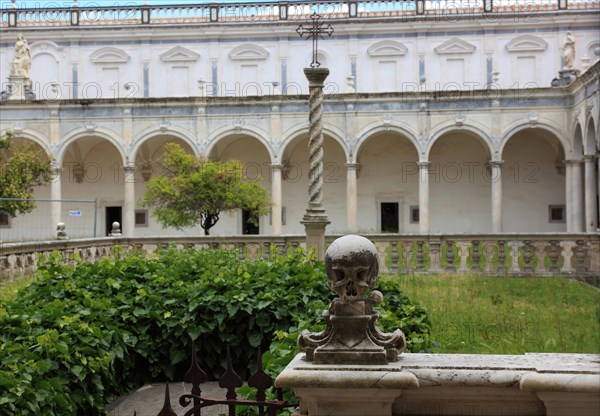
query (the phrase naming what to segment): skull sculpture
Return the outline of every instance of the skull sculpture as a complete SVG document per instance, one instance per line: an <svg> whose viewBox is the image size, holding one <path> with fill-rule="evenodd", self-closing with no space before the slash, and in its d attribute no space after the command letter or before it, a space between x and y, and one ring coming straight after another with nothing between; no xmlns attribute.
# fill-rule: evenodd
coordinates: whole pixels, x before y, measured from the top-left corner
<svg viewBox="0 0 600 416"><path fill-rule="evenodd" d="M344 301L364 298L365 293L370 289L373 289L377 281L378 273L378 258L377 251L373 243L366 238L356 235L346 235L334 241L329 247L325 256L325 264L328 277L328 282L331 290L338 294L343 302Z"/></svg>

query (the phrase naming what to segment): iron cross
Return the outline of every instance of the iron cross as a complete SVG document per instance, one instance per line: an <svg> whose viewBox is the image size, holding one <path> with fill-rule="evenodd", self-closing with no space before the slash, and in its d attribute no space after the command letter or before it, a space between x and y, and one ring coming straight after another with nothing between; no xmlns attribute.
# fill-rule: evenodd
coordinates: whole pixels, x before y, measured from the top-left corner
<svg viewBox="0 0 600 416"><path fill-rule="evenodd" d="M323 38L323 34L327 34L327 36L331 36L334 31L333 27L329 24L325 27L323 27L324 23L320 19L322 17L315 12L311 16L312 23L310 27L306 28L301 24L295 31L302 37L306 34L308 39L312 38L313 44L313 57L312 62L309 66L313 68L320 67L320 64L317 59L318 45L318 41L319 37Z"/></svg>

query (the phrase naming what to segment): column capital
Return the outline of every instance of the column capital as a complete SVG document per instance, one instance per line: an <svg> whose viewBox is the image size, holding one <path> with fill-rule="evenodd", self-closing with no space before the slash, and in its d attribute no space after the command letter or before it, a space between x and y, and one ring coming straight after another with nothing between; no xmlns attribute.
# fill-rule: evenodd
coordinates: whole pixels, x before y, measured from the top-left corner
<svg viewBox="0 0 600 416"><path fill-rule="evenodd" d="M55 175L59 175L62 171L63 168L62 167L57 161L53 160L51 163L51 173Z"/></svg>
<svg viewBox="0 0 600 416"><path fill-rule="evenodd" d="M416 163L421 169L430 168L428 167L432 164L431 163L430 161L420 161Z"/></svg>
<svg viewBox="0 0 600 416"><path fill-rule="evenodd" d="M280 163L271 163L271 165L270 165L273 170L281 170L283 169L283 165Z"/></svg>
<svg viewBox="0 0 600 416"><path fill-rule="evenodd" d="M329 74L329 68L322 68L318 67L316 68L304 68L305 75L309 82L309 87L311 88L315 87L322 88L325 80Z"/></svg>
<svg viewBox="0 0 600 416"><path fill-rule="evenodd" d="M357 170L360 166L360 164L358 163L346 163L345 165L347 169L351 170L352 169Z"/></svg>
<svg viewBox="0 0 600 416"><path fill-rule="evenodd" d="M596 155L591 154L587 154L583 156L583 159L585 163L594 163L596 159Z"/></svg>
<svg viewBox="0 0 600 416"><path fill-rule="evenodd" d="M135 164L131 163L128 163L123 166L123 170L128 173L136 172L135 171Z"/></svg>
<svg viewBox="0 0 600 416"><path fill-rule="evenodd" d="M577 165L581 165L584 161L584 159L565 159L565 161L564 161L566 165L570 165L572 166Z"/></svg>
<svg viewBox="0 0 600 416"><path fill-rule="evenodd" d="M495 166L500 167L506 162L503 160L491 160L487 163L491 166Z"/></svg>

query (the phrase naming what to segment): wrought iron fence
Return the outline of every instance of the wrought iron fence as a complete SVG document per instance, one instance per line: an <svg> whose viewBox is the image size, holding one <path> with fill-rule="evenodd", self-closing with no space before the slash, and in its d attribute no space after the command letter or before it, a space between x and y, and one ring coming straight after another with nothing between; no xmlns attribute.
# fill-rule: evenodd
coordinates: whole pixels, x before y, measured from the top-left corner
<svg viewBox="0 0 600 416"><path fill-rule="evenodd" d="M207 382L207 374L199 367L197 359L195 345L192 343L192 351L191 366L184 377L184 381L192 385L191 392L180 396L179 402L185 411L184 416L202 416L202 409L218 405L227 405L229 416L235 416L237 407L254 407L258 410L259 416L275 416L278 410L295 407L298 405L289 403L283 398L283 391L279 388L275 388L277 399L267 400L267 390L273 386L273 379L263 371L262 356L260 347L257 352L257 371L247 379L247 385L256 390L256 399L247 399L239 398L236 389L242 387L243 381L233 368L230 350L228 345L227 352L227 369L219 381L219 386L226 391L225 397L209 397L202 394L201 384ZM169 386L167 382L165 389L165 399L163 407L156 416L178 416L171 406ZM191 405L191 409L184 409Z"/></svg>

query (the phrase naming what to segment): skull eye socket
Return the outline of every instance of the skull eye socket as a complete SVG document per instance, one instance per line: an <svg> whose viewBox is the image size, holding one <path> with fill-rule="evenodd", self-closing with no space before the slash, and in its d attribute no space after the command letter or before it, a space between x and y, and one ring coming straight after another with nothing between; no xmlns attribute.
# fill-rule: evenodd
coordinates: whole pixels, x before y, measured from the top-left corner
<svg viewBox="0 0 600 416"><path fill-rule="evenodd" d="M335 276L337 281L341 281L345 279L345 275L343 271L341 270L335 270Z"/></svg>
<svg viewBox="0 0 600 416"><path fill-rule="evenodd" d="M356 279L359 281L364 281L366 277L366 271L364 270L357 272Z"/></svg>

